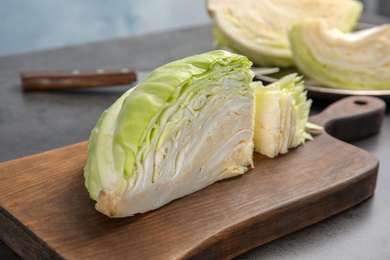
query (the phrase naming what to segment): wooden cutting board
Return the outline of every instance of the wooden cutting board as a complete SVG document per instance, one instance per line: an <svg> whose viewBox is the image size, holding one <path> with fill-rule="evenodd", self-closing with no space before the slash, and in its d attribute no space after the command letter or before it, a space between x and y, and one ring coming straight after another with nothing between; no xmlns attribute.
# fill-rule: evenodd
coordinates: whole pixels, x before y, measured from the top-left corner
<svg viewBox="0 0 390 260"><path fill-rule="evenodd" d="M242 176L220 181L200 191L179 199L155 211L121 219L111 219L96 211L84 186L83 167L86 161L87 141L77 144L0 164L0 238L23 258L110 259L184 259L193 258L210 259L231 258L258 246L315 223L358 204L371 196L375 188L379 163L377 158L365 151L332 137L328 133L344 140L356 139L377 133L381 126L385 105L380 99L367 97L350 97L337 102L318 115L311 117L311 121L324 126L326 130L304 145L274 159L254 154L255 168Z"/></svg>

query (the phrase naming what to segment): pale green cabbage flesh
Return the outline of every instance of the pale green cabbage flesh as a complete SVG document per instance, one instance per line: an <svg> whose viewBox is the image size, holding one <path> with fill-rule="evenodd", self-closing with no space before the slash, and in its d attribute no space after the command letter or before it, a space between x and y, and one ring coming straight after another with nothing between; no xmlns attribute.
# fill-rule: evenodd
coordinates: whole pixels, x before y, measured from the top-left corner
<svg viewBox="0 0 390 260"><path fill-rule="evenodd" d="M390 25L384 25L349 33L344 33L334 28L329 27L324 21L318 20L314 20L303 23L296 23L291 29L289 33L289 37L295 63L301 72L310 78L327 87L363 90L377 90L390 89Z"/></svg>
<svg viewBox="0 0 390 260"><path fill-rule="evenodd" d="M92 199L97 201L95 208L110 217L120 217L129 216L158 208L173 200L194 192L222 179L245 173L252 166L255 99L252 84L253 73L250 69L251 63L246 57L224 51L213 51L208 53L193 56L169 63L155 70L143 81L128 91L103 113L91 134L88 147L88 159L84 170L85 184Z"/></svg>
<svg viewBox="0 0 390 260"><path fill-rule="evenodd" d="M254 82L256 102L254 142L255 151L273 159L276 155L287 153L289 149L294 148L302 144L307 140L311 140L312 136L306 130L311 103L311 100L307 100L307 95L303 83L302 78L294 74L290 74L269 85L265 86L258 82Z"/></svg>
<svg viewBox="0 0 390 260"><path fill-rule="evenodd" d="M306 20L306 19L319 18L325 19L331 27L338 28L344 32L351 31L355 26L361 14L363 6L359 1L353 0L280 0L248 0L244 1L238 0L208 0L207 4L210 15L213 18L215 26L214 31L214 36L219 47L223 46L235 52L245 55L255 64L259 66L267 66L288 67L293 65L293 61L288 38L287 33L293 23Z"/></svg>

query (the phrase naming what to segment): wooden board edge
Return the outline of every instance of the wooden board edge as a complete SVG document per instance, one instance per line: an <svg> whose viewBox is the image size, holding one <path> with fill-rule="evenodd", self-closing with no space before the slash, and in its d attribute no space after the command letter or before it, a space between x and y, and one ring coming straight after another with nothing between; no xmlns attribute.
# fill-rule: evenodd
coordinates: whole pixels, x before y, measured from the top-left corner
<svg viewBox="0 0 390 260"><path fill-rule="evenodd" d="M43 241L18 220L4 209L4 208L0 206L0 230L3 230L0 233L0 239L8 246L20 256L25 259L65 259L52 249Z"/></svg>
<svg viewBox="0 0 390 260"><path fill-rule="evenodd" d="M87 151L88 141L82 141L80 142L79 142L60 147L54 148L43 152L27 155L22 157L0 162L0 167L6 165L11 165L15 163L19 164L21 160L28 160L32 158L34 158L41 157L46 155L50 155L53 153L61 153L62 151L73 150L77 150L81 148L81 149L85 149L85 151Z"/></svg>
<svg viewBox="0 0 390 260"><path fill-rule="evenodd" d="M328 189L309 197L302 198L286 206L275 208L270 211L264 216L255 216L244 223L229 227L202 242L184 255L181 259L231 259L262 245L334 216L363 202L373 196L375 191L379 167L379 160L376 167L366 173L359 178L347 183L341 183Z"/></svg>

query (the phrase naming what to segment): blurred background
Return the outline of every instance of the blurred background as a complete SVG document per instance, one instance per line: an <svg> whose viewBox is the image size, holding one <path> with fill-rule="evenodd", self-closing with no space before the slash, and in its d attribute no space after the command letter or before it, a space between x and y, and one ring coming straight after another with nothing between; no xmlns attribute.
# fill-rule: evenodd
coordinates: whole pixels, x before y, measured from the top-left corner
<svg viewBox="0 0 390 260"><path fill-rule="evenodd" d="M65 1L55 0L36 0L32 1L16 0L0 0L0 56L66 46L149 33L157 31L174 29L212 23L206 12L206 0L116 0L112 1L100 0L69 0ZM390 17L390 0L362 0L365 7L364 13L378 15Z"/></svg>
<svg viewBox="0 0 390 260"><path fill-rule="evenodd" d="M111 1L101 0L36 0L32 1L18 0L0 0L0 52L0 56L16 53L90 42L142 34L209 23L210 21L205 8L205 1L199 0L118 0Z"/></svg>

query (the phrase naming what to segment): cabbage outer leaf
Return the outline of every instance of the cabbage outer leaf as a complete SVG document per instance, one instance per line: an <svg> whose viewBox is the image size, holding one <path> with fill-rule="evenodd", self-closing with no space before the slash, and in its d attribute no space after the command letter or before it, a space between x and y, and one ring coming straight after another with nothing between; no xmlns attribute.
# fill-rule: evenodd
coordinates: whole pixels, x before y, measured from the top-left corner
<svg viewBox="0 0 390 260"><path fill-rule="evenodd" d="M330 27L321 20L314 20L303 23L298 23L294 24L289 33L289 37L294 58L297 67L308 77L317 81L325 86L337 88L364 90L379 90L390 89L390 25L383 25L355 32L345 34L338 30Z"/></svg>
<svg viewBox="0 0 390 260"><path fill-rule="evenodd" d="M155 70L142 82L128 91L103 113L97 124L91 133L88 149L88 159L84 170L85 184L92 199L97 200L96 209L111 217L122 217L144 212L158 208L173 200L194 192L222 179L245 173L253 164L254 93L251 83L254 74L250 69L251 63L246 57L220 50L193 56L169 63Z"/></svg>

